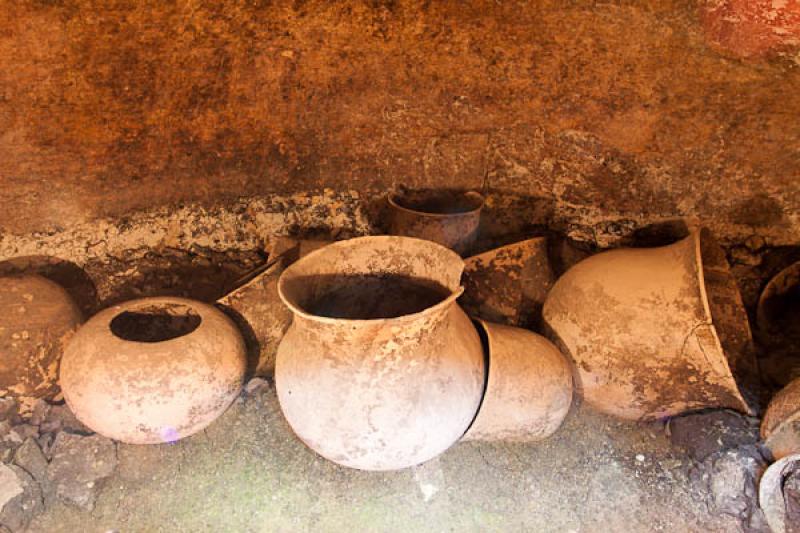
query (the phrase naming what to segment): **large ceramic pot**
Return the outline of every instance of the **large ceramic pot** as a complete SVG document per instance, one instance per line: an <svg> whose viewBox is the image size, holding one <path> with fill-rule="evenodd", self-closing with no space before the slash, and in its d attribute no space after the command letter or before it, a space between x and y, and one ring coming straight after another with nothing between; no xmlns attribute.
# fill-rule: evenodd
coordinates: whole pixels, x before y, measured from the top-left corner
<svg viewBox="0 0 800 533"><path fill-rule="evenodd" d="M92 317L74 336L67 347L62 360L60 377L65 400L78 419L91 429L109 438L132 444L145 444L169 442L191 435L203 429L224 412L240 391L246 366L244 341L232 321L216 308L200 302L174 297L159 297L136 300L113 306Z"/></svg>
<svg viewBox="0 0 800 533"><path fill-rule="evenodd" d="M284 271L278 283L279 295L294 314L294 322L280 344L276 364L276 386L281 408L293 430L308 446L327 459L349 467L368 470L392 470L419 464L445 451L462 436L477 412L484 386L484 360L481 342L473 324L455 302L463 290L459 284L464 262L453 252L432 242L408 237L365 237L334 243L302 258Z"/></svg>
<svg viewBox="0 0 800 533"><path fill-rule="evenodd" d="M730 273L723 253L706 231L695 231L688 237L672 245L655 248L613 250L593 256L575 265L556 282L544 305L543 314L546 325L553 337L573 359L577 367L578 386L587 402L598 410L629 419L656 419L702 408L726 407L749 413L751 409L741 394L736 378L745 379L755 375L752 341L746 315L735 282Z"/></svg>
<svg viewBox="0 0 800 533"><path fill-rule="evenodd" d="M433 241L454 250L463 255L469 252L477 239L481 213L484 203L484 197L477 192L445 189L423 189L415 190L406 189L388 195L391 219L390 232L393 235L414 237Z"/></svg>
<svg viewBox="0 0 800 533"><path fill-rule="evenodd" d="M58 367L65 344L82 322L82 316L76 305L64 289L55 283L38 275L0 277L0 396L16 398L23 413L30 411L36 399L51 396L58 391Z"/></svg>
<svg viewBox="0 0 800 533"><path fill-rule="evenodd" d="M478 415L463 440L506 441L535 441L544 439L551 435L559 428L569 411L572 399L573 382L571 365L562 353L546 338L525 329L479 321L478 325L483 331L489 359L487 385Z"/></svg>

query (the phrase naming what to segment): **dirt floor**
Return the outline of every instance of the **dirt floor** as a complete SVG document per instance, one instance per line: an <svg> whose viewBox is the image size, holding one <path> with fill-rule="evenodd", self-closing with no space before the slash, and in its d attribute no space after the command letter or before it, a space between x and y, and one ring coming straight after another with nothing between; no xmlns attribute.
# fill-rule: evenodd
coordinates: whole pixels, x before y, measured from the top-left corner
<svg viewBox="0 0 800 533"><path fill-rule="evenodd" d="M562 531L742 531L739 520L716 511L703 481L702 465L670 443L662 424L639 425L620 422L584 408L571 413L561 430L547 441L531 444L460 443L425 465L392 473L369 473L339 467L314 454L295 437L281 415L274 388L265 381L251 393L244 393L222 417L201 433L174 444L139 446L117 444L119 467L105 482L91 514L59 502L33 521L30 532L171 531Z"/></svg>

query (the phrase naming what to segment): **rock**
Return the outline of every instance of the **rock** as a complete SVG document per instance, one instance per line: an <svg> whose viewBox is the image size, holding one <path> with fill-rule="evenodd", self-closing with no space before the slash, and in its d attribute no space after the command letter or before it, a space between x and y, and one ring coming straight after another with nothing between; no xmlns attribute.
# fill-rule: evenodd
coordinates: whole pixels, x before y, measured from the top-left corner
<svg viewBox="0 0 800 533"><path fill-rule="evenodd" d="M55 434L51 433L44 433L46 434L41 434L37 441L41 450L46 458L49 460L52 456L51 452L53 443L55 438Z"/></svg>
<svg viewBox="0 0 800 533"><path fill-rule="evenodd" d="M719 512L733 516L745 521L749 519L757 506L757 481L766 468L766 464L755 446L742 446L742 447L717 453L706 458L703 465L709 477L709 486L713 507Z"/></svg>
<svg viewBox="0 0 800 533"><path fill-rule="evenodd" d="M70 409L64 404L51 406L44 420L39 427L40 433L52 433L62 431L80 435L92 435L94 432L77 419Z"/></svg>
<svg viewBox="0 0 800 533"><path fill-rule="evenodd" d="M6 437L10 434L12 427L11 423L7 420L2 420L0 423L0 441L6 441Z"/></svg>
<svg viewBox="0 0 800 533"><path fill-rule="evenodd" d="M116 448L114 442L99 435L83 436L61 431L53 444L52 459L48 467L48 475L58 498L88 511L94 508L99 482L113 473L117 464Z"/></svg>
<svg viewBox="0 0 800 533"><path fill-rule="evenodd" d="M269 382L265 379L256 377L252 379L245 385L244 390L247 396L252 396L258 394L262 391L269 390L270 386Z"/></svg>
<svg viewBox="0 0 800 533"><path fill-rule="evenodd" d="M759 427L757 421L728 410L715 410L707 412L691 414L673 418L668 423L667 428L672 444L685 450L697 461L702 461L715 452L722 451L741 446L755 444L759 439Z"/></svg>
<svg viewBox="0 0 800 533"><path fill-rule="evenodd" d="M26 528L34 516L43 510L43 505L41 489L34 479L23 469L15 465L11 465L5 468L9 468L16 479L15 483L22 489L12 498L5 503L0 514L0 523L13 531L20 531ZM0 487L4 486L2 480L0 480Z"/></svg>
<svg viewBox="0 0 800 533"><path fill-rule="evenodd" d="M13 469L9 465L2 464L0 467L0 511L2 511L7 503L19 495L23 493L23 487L22 483L17 477Z"/></svg>
<svg viewBox="0 0 800 533"><path fill-rule="evenodd" d="M27 438L24 442L16 451L14 457L14 463L29 473L38 482L42 485L47 484L48 480L47 474L48 462L37 442L31 438Z"/></svg>
<svg viewBox="0 0 800 533"><path fill-rule="evenodd" d="M18 414L18 405L16 400L12 398L0 398L0 421L14 421Z"/></svg>
<svg viewBox="0 0 800 533"><path fill-rule="evenodd" d="M34 404L29 423L36 426L41 425L45 420L51 408L50 404L46 400L40 399Z"/></svg>
<svg viewBox="0 0 800 533"><path fill-rule="evenodd" d="M37 438L39 435L38 428L30 424L18 424L20 425L13 426L10 433L15 435L14 440L17 441L17 440L21 443L28 438Z"/></svg>
<svg viewBox="0 0 800 533"><path fill-rule="evenodd" d="M16 446L10 443L0 442L0 463L10 463L15 452Z"/></svg>

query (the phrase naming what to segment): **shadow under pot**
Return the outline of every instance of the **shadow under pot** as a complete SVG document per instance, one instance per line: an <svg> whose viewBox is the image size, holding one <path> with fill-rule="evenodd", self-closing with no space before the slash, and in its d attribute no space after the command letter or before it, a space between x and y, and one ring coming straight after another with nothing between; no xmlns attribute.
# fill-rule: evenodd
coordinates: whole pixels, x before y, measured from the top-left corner
<svg viewBox="0 0 800 533"><path fill-rule="evenodd" d="M751 336L746 314L735 281L730 273L724 254L707 231L695 231L688 237L674 244L657 248L619 249L597 254L575 265L556 282L544 305L543 316L548 333L574 360L577 373L576 387L589 405L603 412L628 419L653 420L697 409L725 407L752 414L751 407L742 395L740 385L751 385L757 377Z"/></svg>
<svg viewBox="0 0 800 533"><path fill-rule="evenodd" d="M392 235L413 237L432 241L447 247L462 255L468 254L477 240L481 213L484 203L484 197L477 192L451 189L406 189L389 194L388 201L390 208L390 231Z"/></svg>
<svg viewBox="0 0 800 533"><path fill-rule="evenodd" d="M60 378L66 403L82 423L101 435L130 444L152 444L176 441L202 430L224 412L240 391L246 366L245 344L233 321L215 307L196 301L174 297L158 297L135 300L110 307L91 318L74 336L67 347L62 360Z"/></svg>
<svg viewBox="0 0 800 533"><path fill-rule="evenodd" d="M477 412L484 385L484 362L482 344L473 324L457 304L464 261L452 251L432 242L407 237L379 236L336 242L304 257L282 272L278 287L280 297L295 316L278 349L275 376L277 393L282 411L296 435L319 455L344 466L366 470L393 470L420 464L445 451L463 435Z"/></svg>

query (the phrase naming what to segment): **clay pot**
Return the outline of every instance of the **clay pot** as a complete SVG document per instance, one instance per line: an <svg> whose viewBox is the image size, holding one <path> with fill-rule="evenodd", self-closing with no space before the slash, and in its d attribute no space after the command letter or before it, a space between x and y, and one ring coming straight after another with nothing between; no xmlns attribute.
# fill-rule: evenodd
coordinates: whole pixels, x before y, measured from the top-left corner
<svg viewBox="0 0 800 533"><path fill-rule="evenodd" d="M360 238L333 243L302 258L284 271L278 283L279 296L295 315L293 323L279 346L276 364L276 387L282 411L298 437L320 455L341 465L366 470L392 470L419 464L445 451L463 435L475 415L482 396L484 380L484 362L482 345L474 326L455 301L463 290L459 284L464 262L455 253L433 242L411 238L382 236Z"/></svg>
<svg viewBox="0 0 800 533"><path fill-rule="evenodd" d="M82 316L76 305L65 290L54 282L37 275L0 277L0 397L16 397L22 413L30 411L37 399L52 396L58 391L58 367L66 341L82 323Z"/></svg>
<svg viewBox="0 0 800 533"><path fill-rule="evenodd" d="M463 440L479 440L534 441L546 438L558 429L569 411L572 398L572 369L564 355L547 339L528 330L477 320L479 326L484 331L489 360L487 385L478 415Z"/></svg>
<svg viewBox="0 0 800 533"><path fill-rule="evenodd" d="M759 485L759 505L763 511L764 515L772 533L784 533L798 530L800 523L798 516L800 511L797 507L797 502L788 501L786 494L790 484L788 482L790 478L800 475L800 454L794 454L782 458L768 467L761 479ZM796 485L796 481L790 485Z"/></svg>
<svg viewBox="0 0 800 533"><path fill-rule="evenodd" d="M778 459L791 454L800 453L800 379L795 379L772 398L762 420L761 429L761 435L765 445L770 451L774 459Z"/></svg>
<svg viewBox="0 0 800 533"><path fill-rule="evenodd" d="M485 198L477 192L445 189L422 189L420 190L406 190L390 194L388 198L391 219L390 232L393 235L414 237L429 240L450 248L463 255L469 252L477 238L481 212Z"/></svg>
<svg viewBox="0 0 800 533"><path fill-rule="evenodd" d="M465 291L459 302L470 315L498 323L526 327L539 325L544 301L555 280L547 254L547 240L543 236L503 246L465 259L464 282Z"/></svg>
<svg viewBox="0 0 800 533"><path fill-rule="evenodd" d="M771 380L782 386L795 378L800 377L800 260L782 270L769 281L762 292L758 301L756 319L758 337L762 344L769 348L767 358L761 360L762 368Z"/></svg>
<svg viewBox="0 0 800 533"><path fill-rule="evenodd" d="M624 418L650 420L701 408L726 407L752 414L738 387L736 379L755 375L751 338L746 315L735 282L731 276L723 253L706 231L695 231L689 237L669 246L641 249L619 249L595 255L575 265L556 282L544 305L543 315L548 331L572 358L577 366L577 385L588 403L600 411Z"/></svg>
<svg viewBox="0 0 800 533"><path fill-rule="evenodd" d="M61 367L61 384L67 404L79 420L96 432L113 439L132 444L148 444L174 441L202 430L226 410L240 391L246 365L244 341L233 323L222 312L207 304L176 297L159 297L136 300L113 306L95 315L74 336L65 350Z"/></svg>

